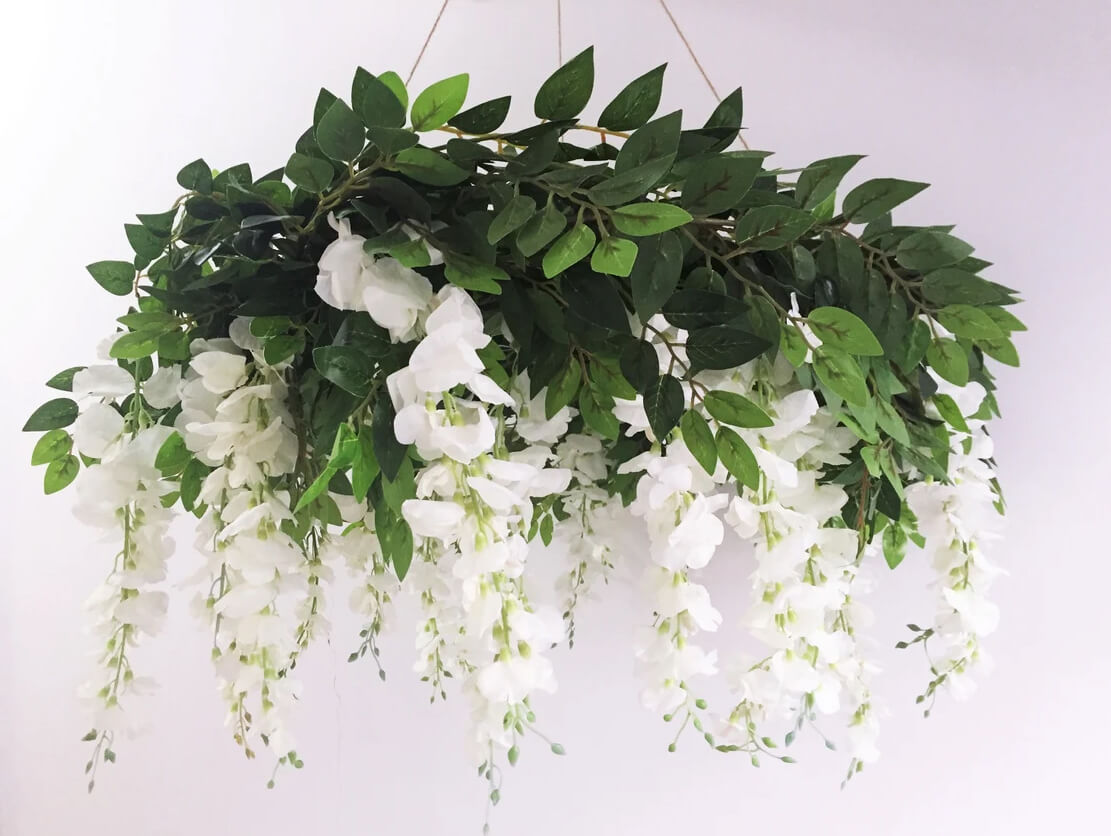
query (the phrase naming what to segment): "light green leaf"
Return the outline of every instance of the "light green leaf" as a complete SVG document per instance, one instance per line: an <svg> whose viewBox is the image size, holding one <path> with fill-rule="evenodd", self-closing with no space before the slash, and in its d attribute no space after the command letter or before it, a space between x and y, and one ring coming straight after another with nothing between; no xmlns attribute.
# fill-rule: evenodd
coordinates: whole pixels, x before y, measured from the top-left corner
<svg viewBox="0 0 1111 836"><path fill-rule="evenodd" d="M182 436L176 430L166 440L159 449L156 455L155 466L165 478L170 478L182 473L189 462L193 457L186 445Z"/></svg>
<svg viewBox="0 0 1111 836"><path fill-rule="evenodd" d="M935 393L931 399L943 419L955 429L964 433L969 433L970 429L956 402L951 396L939 393Z"/></svg>
<svg viewBox="0 0 1111 836"><path fill-rule="evenodd" d="M364 397L370 392L374 367L374 362L360 350L351 346L341 346L332 345L316 347L313 352L313 358L316 368L325 378L346 391L359 397Z"/></svg>
<svg viewBox="0 0 1111 836"><path fill-rule="evenodd" d="M45 433L37 442L32 452L31 464L36 466L48 463L69 454L72 448L72 438L64 429L54 429Z"/></svg>
<svg viewBox="0 0 1111 836"><path fill-rule="evenodd" d="M977 343L986 355L1004 364L1015 367L1020 365L1017 349L1009 339L981 340Z"/></svg>
<svg viewBox="0 0 1111 836"><path fill-rule="evenodd" d="M814 309L806 317L807 322L822 343L850 354L869 356L883 356L883 350L878 340L865 323L860 318L846 310L836 307L828 306Z"/></svg>
<svg viewBox="0 0 1111 836"><path fill-rule="evenodd" d="M620 429L620 423L612 411L612 407L599 402L599 398L590 387L583 387L579 395L578 406L584 422L603 437L613 441L618 440Z"/></svg>
<svg viewBox="0 0 1111 836"><path fill-rule="evenodd" d="M926 359L929 365L944 379L958 386L963 386L967 384L969 379L969 368L967 355L962 347L956 341L949 339L938 339L931 342L926 353Z"/></svg>
<svg viewBox="0 0 1111 836"><path fill-rule="evenodd" d="M632 271L638 252L638 245L632 241L611 236L601 241L594 250L591 260L591 267L595 272L622 277L628 277Z"/></svg>
<svg viewBox="0 0 1111 836"><path fill-rule="evenodd" d="M992 318L983 310L970 305L957 304L947 306L938 311L936 316L941 325L957 336L979 341L1003 339L1005 334Z"/></svg>
<svg viewBox="0 0 1111 836"><path fill-rule="evenodd" d="M357 437L357 447L351 469L351 477L353 496L360 501L365 499L370 488L380 471L378 463L374 452L372 435L369 429L364 425L360 430Z"/></svg>
<svg viewBox="0 0 1111 836"><path fill-rule="evenodd" d="M888 401L878 397L875 402L877 423L886 434L900 443L907 446L911 443L905 422L892 405Z"/></svg>
<svg viewBox="0 0 1111 836"><path fill-rule="evenodd" d="M827 346L822 345L814 351L813 367L820 381L851 404L863 405L867 403L870 397L863 373L857 361L850 355Z"/></svg>
<svg viewBox="0 0 1111 836"><path fill-rule="evenodd" d="M498 282L508 279L508 275L502 268L474 257L450 252L444 252L445 276L450 283L467 290L487 292L496 295L501 294L501 288Z"/></svg>
<svg viewBox="0 0 1111 836"><path fill-rule="evenodd" d="M646 236L661 233L683 225L694 219L685 209L675 205L656 201L632 204L614 209L611 217L616 228L627 235Z"/></svg>
<svg viewBox="0 0 1111 836"><path fill-rule="evenodd" d="M744 428L754 428L769 427L773 425L773 420L765 411L752 401L737 393L721 390L712 390L703 397L703 404L712 417L723 423Z"/></svg>
<svg viewBox="0 0 1111 836"><path fill-rule="evenodd" d="M434 83L417 96L412 106L411 119L414 130L423 132L433 130L444 125L460 111L465 100L469 84L469 75L464 73Z"/></svg>
<svg viewBox="0 0 1111 836"><path fill-rule="evenodd" d="M590 254L596 243L596 236L593 229L582 223L578 223L555 242L544 256L542 263L544 275L548 278L553 278Z"/></svg>
<svg viewBox="0 0 1111 836"><path fill-rule="evenodd" d="M55 493L63 489L74 481L79 471L80 463L76 456L71 454L49 462L44 477L44 491L47 495Z"/></svg>
<svg viewBox="0 0 1111 836"><path fill-rule="evenodd" d="M128 332L122 336L113 343L109 352L110 357L117 359L135 360L150 356L157 350L160 337L165 333L165 328L155 330L144 330Z"/></svg>

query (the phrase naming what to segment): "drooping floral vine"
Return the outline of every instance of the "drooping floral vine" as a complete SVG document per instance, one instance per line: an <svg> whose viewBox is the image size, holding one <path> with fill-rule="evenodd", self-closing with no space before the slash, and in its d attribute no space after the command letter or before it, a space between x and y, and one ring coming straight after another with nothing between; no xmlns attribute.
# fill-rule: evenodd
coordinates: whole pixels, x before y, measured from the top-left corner
<svg viewBox="0 0 1111 836"><path fill-rule="evenodd" d="M89 772L116 758L116 742L134 716L132 698L150 689L136 648L158 631L168 607L169 522L177 505L197 518L199 566L187 567L234 739L248 757L301 767L293 735L298 661L328 635L333 576L342 565L354 579L350 605L363 623L348 659L379 658L398 596L411 595L420 607L414 669L436 699L461 690L471 705L469 748L496 804L504 771L533 736L561 754L536 712L535 695L556 689L552 646L584 640L577 614L623 566L646 590L634 655L644 707L673 725L672 750L691 728L716 751L784 761L796 735L814 728L832 749L847 742L849 778L879 757L867 599L876 573L922 555L937 570L935 616L898 646L922 645L928 660L927 711L942 689L968 695L999 614L986 595L996 571L984 552L998 537L1002 507L987 422L998 412L986 359L1017 366L1015 292L979 275L989 266L947 227L894 225L890 212L926 185L888 178L863 181L838 200L837 190L860 156L829 157L794 171L769 166L766 153L732 148L741 127L742 93L729 94L701 128L683 129L680 112L655 118L662 73L635 79L587 126L577 121L593 90L593 53L587 49L546 81L535 99L536 126L502 131L509 97L462 110L468 77L455 75L410 100L397 75L356 72L349 103L321 90L312 124L283 168L257 178L246 164L216 172L199 159L177 175L185 194L168 210L125 225L134 259L89 264L91 276L112 294L137 297L93 365L64 370L48 384L69 394L42 405L25 428L43 432L32 455L51 494L78 478L78 516L112 538L104 584L91 599L99 660L87 691L96 708ZM752 551L746 591L712 584L708 565L737 561L739 542ZM725 621L742 622L756 652L743 655L714 635ZM536 539L562 551L554 588L530 552ZM645 529L647 549L622 554L614 529L635 524ZM601 143L579 147L570 138L583 130Z"/></svg>

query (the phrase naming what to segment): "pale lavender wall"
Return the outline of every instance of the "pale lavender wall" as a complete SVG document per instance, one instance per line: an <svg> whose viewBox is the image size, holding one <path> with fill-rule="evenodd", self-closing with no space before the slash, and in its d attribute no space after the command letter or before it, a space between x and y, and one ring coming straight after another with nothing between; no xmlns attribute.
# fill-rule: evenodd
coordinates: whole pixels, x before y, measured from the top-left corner
<svg viewBox="0 0 1111 836"><path fill-rule="evenodd" d="M754 769L691 744L668 757L668 730L637 707L628 636L643 609L631 587L618 585L581 619L579 648L558 654L561 693L539 704L546 725L569 750L560 760L532 746L507 781L495 834L725 834L739 831L903 836L1100 831L1110 744L1102 701L1111 690L1104 611L1111 575L1106 536L1107 387L1098 365L1110 295L1106 266L1111 14L1102 0L1045 3L873 0L773 3L671 1L718 87L744 82L751 144L777 150L784 166L838 153L868 152L856 177L894 175L934 183L905 213L913 222L951 222L995 264L991 276L1024 292L1023 369L1000 371L1005 418L995 430L1011 511L1009 539L998 559L1012 574L997 584L1004 624L991 641L998 669L971 704L942 701L932 720L922 721L910 701L926 678L921 658L889 649L906 620L929 618L925 568L911 564L881 577L877 654L887 670L880 689L894 711L883 729L884 760L841 793L841 759L810 745L796 767ZM225 733L201 635L178 597L165 637L141 657L165 685L152 704L158 724L146 737L126 744L90 799L81 777L86 723L73 695L86 664L80 604L106 567L111 547L93 542L69 515L67 498L39 496L39 474L26 466L33 440L16 432L52 372L86 359L120 307L87 279L82 264L126 252L121 224L134 211L159 211L172 197L176 168L202 153L215 166L250 158L262 170L281 164L309 116L318 85L344 90L354 66L408 68L438 7L438 0L297 2L118 2L17 4L7 10L0 59L0 180L4 406L0 423L6 553L0 563L0 832L7 836L62 834L450 834L479 832L483 790L461 755L462 701L429 708L425 690L406 673L412 644L408 620L385 647L391 682L380 685L370 666L345 664L357 626L337 595L336 639L306 660L302 725L304 769L267 793L262 767L241 762ZM554 68L554 1L453 0L416 83L468 69L475 100L515 91L522 119L535 86ZM626 81L666 58L672 62L664 105L704 115L713 103L654 0L564 0L565 53L598 44L599 105ZM716 599L735 621L744 601L745 557L732 543L715 566ZM178 576L193 566L188 529L181 528Z"/></svg>

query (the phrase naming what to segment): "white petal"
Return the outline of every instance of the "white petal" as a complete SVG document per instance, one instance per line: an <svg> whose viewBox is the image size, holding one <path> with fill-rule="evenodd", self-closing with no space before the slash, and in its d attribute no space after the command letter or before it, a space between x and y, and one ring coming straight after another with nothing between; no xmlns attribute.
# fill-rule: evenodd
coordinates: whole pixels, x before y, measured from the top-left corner
<svg viewBox="0 0 1111 836"><path fill-rule="evenodd" d="M89 395L112 398L125 396L132 393L135 388L135 382L131 374L121 367L114 365L93 365L76 373L73 378L72 389L74 397Z"/></svg>

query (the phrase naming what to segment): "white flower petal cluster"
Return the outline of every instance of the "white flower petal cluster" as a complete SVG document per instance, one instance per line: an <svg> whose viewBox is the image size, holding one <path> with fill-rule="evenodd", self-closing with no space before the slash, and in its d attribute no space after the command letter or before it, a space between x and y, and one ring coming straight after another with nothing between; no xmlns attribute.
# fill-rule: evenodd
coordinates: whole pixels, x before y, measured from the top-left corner
<svg viewBox="0 0 1111 836"><path fill-rule="evenodd" d="M996 475L990 462L994 446L981 421L967 418L970 434L955 434L949 460L949 479L945 483L928 480L914 483L907 488L907 503L917 518L919 530L926 540L925 551L930 556L938 578L937 610L929 643L933 681L928 689L929 697L942 684L958 699L968 698L977 688L972 672L991 664L980 640L996 630L999 618L998 607L986 597L991 583L1001 571L988 561L983 549L1000 535L1002 518L993 481ZM966 416L976 412L986 393L977 382L959 388L938 379L939 392L949 395Z"/></svg>
<svg viewBox="0 0 1111 836"><path fill-rule="evenodd" d="M394 342L410 341L416 337L421 314L425 312L432 298L431 284L425 277L391 257L375 258L364 251L365 237L351 233L350 221L345 218L337 220L334 214L329 214L328 221L339 237L325 249L318 263L317 294L330 306L343 310L367 311L378 325L388 330Z"/></svg>
<svg viewBox="0 0 1111 836"><path fill-rule="evenodd" d="M198 545L207 556L207 564L200 574L208 585L208 594L200 596L201 608L215 624L214 663L229 710L228 721L239 744L251 754L257 738L281 758L296 748L289 730L289 716L300 686L288 673L293 660L314 633L325 633L328 625L318 613L321 607L319 579L327 573L318 556L306 555L301 546L281 528L291 518L289 493L273 490L269 479L293 472L299 448L286 402L287 388L279 369L265 365L245 319L231 328L232 339L194 342L188 372L181 385L182 409L176 425L195 457L213 468L202 484L199 499L208 509L201 523Z"/></svg>

